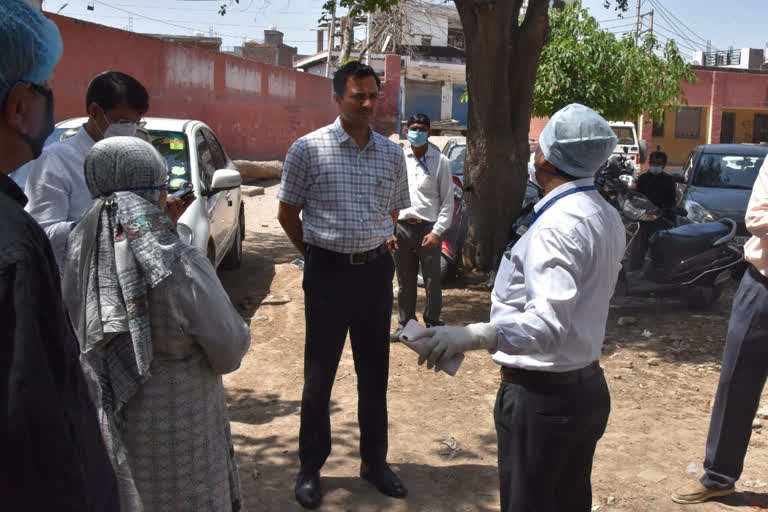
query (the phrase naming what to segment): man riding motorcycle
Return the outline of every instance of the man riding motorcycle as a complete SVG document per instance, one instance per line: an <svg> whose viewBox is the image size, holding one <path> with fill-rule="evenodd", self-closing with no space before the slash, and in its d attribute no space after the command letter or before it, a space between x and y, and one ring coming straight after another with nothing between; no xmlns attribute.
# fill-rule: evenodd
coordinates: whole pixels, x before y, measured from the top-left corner
<svg viewBox="0 0 768 512"><path fill-rule="evenodd" d="M649 222L641 222L637 234L632 242L630 265L630 270L636 270L642 267L647 249L650 236L657 231L674 226L674 211L677 201L676 193L677 183L674 177L663 171L668 159L666 153L658 150L650 154L648 170L638 178L636 187L638 192L644 195L658 207L664 211L662 218Z"/></svg>

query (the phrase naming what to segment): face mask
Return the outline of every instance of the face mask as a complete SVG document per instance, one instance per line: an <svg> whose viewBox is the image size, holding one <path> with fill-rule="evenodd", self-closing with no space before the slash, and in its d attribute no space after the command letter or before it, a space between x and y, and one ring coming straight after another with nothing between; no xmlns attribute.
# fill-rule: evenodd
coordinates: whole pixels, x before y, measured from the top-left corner
<svg viewBox="0 0 768 512"><path fill-rule="evenodd" d="M127 136L131 137L136 136L137 122L123 121L116 123L110 123L102 109L102 115L108 126L102 133L102 137L106 139L107 138L119 136Z"/></svg>
<svg viewBox="0 0 768 512"><path fill-rule="evenodd" d="M29 136L25 134L19 134L20 138L28 145L33 155L33 159L37 159L41 154L46 140L55 129L54 116L53 93L50 89L44 88L35 84L30 84L34 90L46 98L46 111L42 127L37 136Z"/></svg>
<svg viewBox="0 0 768 512"><path fill-rule="evenodd" d="M648 171L650 173L654 175L658 175L662 173L663 171L663 167L659 166L649 166Z"/></svg>
<svg viewBox="0 0 768 512"><path fill-rule="evenodd" d="M415 130L408 130L408 140L412 147L420 147L424 146L427 142L428 136L428 132L426 132Z"/></svg>

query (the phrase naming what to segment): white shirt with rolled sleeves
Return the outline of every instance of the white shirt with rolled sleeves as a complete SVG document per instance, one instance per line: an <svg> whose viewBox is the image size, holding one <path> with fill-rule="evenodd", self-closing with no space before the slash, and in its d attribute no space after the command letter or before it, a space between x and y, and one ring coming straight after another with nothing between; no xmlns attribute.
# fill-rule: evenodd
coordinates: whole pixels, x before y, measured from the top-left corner
<svg viewBox="0 0 768 512"><path fill-rule="evenodd" d="M562 372L580 369L600 358L610 301L615 288L625 247L625 229L618 212L604 200L595 189L564 196L549 207L502 259L492 294L491 322L499 332L497 350L492 357L499 365L530 370ZM563 184L550 192L534 207L537 212L550 200L570 189L592 185L594 179L586 178Z"/></svg>
<svg viewBox="0 0 768 512"><path fill-rule="evenodd" d="M435 146L429 145L421 162L413 153L412 148L405 149L405 153L410 193L411 207L400 211L399 219L405 219L412 218L434 223L432 232L441 236L450 226L453 214L453 197L452 190L453 186L450 162ZM427 170L422 166L425 159Z"/></svg>
<svg viewBox="0 0 768 512"><path fill-rule="evenodd" d="M82 126L75 135L63 141L52 144L45 149L39 158L30 163L25 189L28 201L25 209L42 227L49 239L58 265L61 271L66 256L68 236L74 223L82 218L85 211L93 200L85 182L83 166L86 154L95 143Z"/></svg>
<svg viewBox="0 0 768 512"><path fill-rule="evenodd" d="M335 123L315 131L297 140L288 151L283 168L281 184L277 200L302 208L303 242L335 252L350 254L368 251L381 245L394 234L391 213L410 206L405 158L401 148L381 135L371 130L369 143L361 150L355 141L346 133L337 118Z"/></svg>

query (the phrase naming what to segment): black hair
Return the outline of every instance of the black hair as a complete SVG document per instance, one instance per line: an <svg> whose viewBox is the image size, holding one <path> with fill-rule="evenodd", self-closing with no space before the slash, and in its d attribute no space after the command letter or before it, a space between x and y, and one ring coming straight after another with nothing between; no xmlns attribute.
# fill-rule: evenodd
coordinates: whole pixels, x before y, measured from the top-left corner
<svg viewBox="0 0 768 512"><path fill-rule="evenodd" d="M89 84L86 95L86 111L91 103L96 103L106 112L120 105L126 105L143 116L149 108L149 95L143 85L134 78L124 73L116 71L107 71L96 75Z"/></svg>
<svg viewBox="0 0 768 512"><path fill-rule="evenodd" d="M652 160L657 160L655 159L663 160L663 165L667 166L666 165L668 160L667 154L662 151L659 150L652 152L649 157L649 161Z"/></svg>
<svg viewBox="0 0 768 512"><path fill-rule="evenodd" d="M347 80L349 76L353 76L357 78L364 78L370 76L374 77L379 91L381 87L381 81L371 66L360 63L362 62L355 60L355 61L351 61L341 67L334 73L333 80L333 87L334 91L339 97L343 97L346 89Z"/></svg>
<svg viewBox="0 0 768 512"><path fill-rule="evenodd" d="M430 126L430 121L429 117L425 114L421 113L418 113L411 115L407 121L407 128L414 124L421 124L425 125L429 130Z"/></svg>

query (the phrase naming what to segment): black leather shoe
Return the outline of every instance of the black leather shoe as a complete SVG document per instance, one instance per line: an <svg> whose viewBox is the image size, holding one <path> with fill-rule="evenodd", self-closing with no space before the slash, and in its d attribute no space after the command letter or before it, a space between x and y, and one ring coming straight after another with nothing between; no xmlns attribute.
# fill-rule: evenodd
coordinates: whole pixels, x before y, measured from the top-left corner
<svg viewBox="0 0 768 512"><path fill-rule="evenodd" d="M295 488L295 496L299 504L303 507L309 509L314 509L320 506L322 502L322 494L320 488L319 471L307 471L301 470L298 477Z"/></svg>
<svg viewBox="0 0 768 512"><path fill-rule="evenodd" d="M374 485L379 492L388 496L401 499L407 497L407 490L401 481L389 467L387 464L373 468L363 463L361 466L360 476Z"/></svg>

